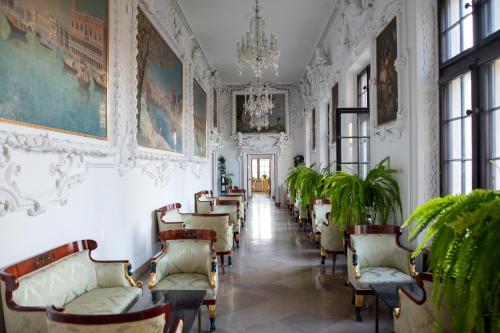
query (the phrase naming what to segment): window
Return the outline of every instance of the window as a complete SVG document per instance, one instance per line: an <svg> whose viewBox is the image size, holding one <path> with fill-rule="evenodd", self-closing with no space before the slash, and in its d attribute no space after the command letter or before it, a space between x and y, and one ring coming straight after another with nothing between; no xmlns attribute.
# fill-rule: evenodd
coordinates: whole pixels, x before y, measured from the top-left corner
<svg viewBox="0 0 500 333"><path fill-rule="evenodd" d="M311 126L312 134L312 150L315 150L316 148L316 116L315 107L312 112L312 122Z"/></svg>
<svg viewBox="0 0 500 333"><path fill-rule="evenodd" d="M440 51L441 139L441 194L469 193L474 188L500 189L500 81L500 0L473 1L469 0L440 0Z"/></svg>
<svg viewBox="0 0 500 333"><path fill-rule="evenodd" d="M252 170L252 179L262 179L264 175L268 178L270 177L271 167L270 159L268 158L263 158L259 159L253 159L251 160Z"/></svg>
<svg viewBox="0 0 500 333"><path fill-rule="evenodd" d="M472 0L447 0L442 3L441 24L441 40L442 60L445 61L456 56L465 50L471 48L473 45L473 23L472 6L468 3Z"/></svg>
<svg viewBox="0 0 500 333"><path fill-rule="evenodd" d="M337 125L336 118L337 110L339 102L339 94L338 83L337 83L333 86L332 91L331 112L331 119L332 123L331 128L332 128L331 133L331 142L334 143L337 141Z"/></svg>
<svg viewBox="0 0 500 333"><path fill-rule="evenodd" d="M362 70L357 76L357 106L361 108L365 108L369 107L369 90L370 70L370 66L368 66Z"/></svg>
<svg viewBox="0 0 500 333"><path fill-rule="evenodd" d="M337 122L340 130L336 147L337 151L337 171L343 170L352 172L357 174L364 178L369 173L370 149L369 123L370 117L369 108L337 108Z"/></svg>

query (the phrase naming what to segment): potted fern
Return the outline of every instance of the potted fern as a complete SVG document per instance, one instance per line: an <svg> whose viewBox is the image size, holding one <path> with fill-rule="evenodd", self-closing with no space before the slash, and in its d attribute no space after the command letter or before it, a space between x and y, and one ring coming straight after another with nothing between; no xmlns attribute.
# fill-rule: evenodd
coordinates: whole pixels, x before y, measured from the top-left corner
<svg viewBox="0 0 500 333"><path fill-rule="evenodd" d="M307 206L311 204L315 199L323 198L325 193L324 191L325 179L331 175L329 171L329 166L326 167L320 170L316 170L314 166L308 167L302 165L292 169L286 179L285 182L292 194L292 200L298 195L302 209L307 209Z"/></svg>
<svg viewBox="0 0 500 333"><path fill-rule="evenodd" d="M500 191L476 190L467 195L459 195L436 198L417 208L404 224L403 229L412 226L409 236L410 242L418 238L422 241L414 252L413 257L417 256L432 242L429 258L429 267L435 277L432 296L436 309L436 318L441 318L440 313L443 303L446 299L452 315L453 332L463 333L500 332Z"/></svg>
<svg viewBox="0 0 500 333"><path fill-rule="evenodd" d="M399 214L402 218L402 206L399 187L398 183L394 176L397 170L389 168L386 164L388 164L389 158L387 157L379 163L370 171L365 179L356 174L344 171L340 171L328 177L324 180L324 193L330 197L331 207L331 216L341 232L345 231L348 226L370 223L387 224L390 218L396 218Z"/></svg>

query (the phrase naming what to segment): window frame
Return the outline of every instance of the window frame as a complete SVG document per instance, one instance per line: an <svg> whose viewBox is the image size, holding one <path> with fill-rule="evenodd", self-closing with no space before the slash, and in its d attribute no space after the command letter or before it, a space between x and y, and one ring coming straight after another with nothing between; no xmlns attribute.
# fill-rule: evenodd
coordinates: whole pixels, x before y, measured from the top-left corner
<svg viewBox="0 0 500 333"><path fill-rule="evenodd" d="M488 155L489 136L488 115L485 111L485 102L480 94L485 82L484 68L493 61L500 57L500 29L486 37L483 37L484 17L483 7L487 3L482 1L472 1L473 37L473 46L449 59L443 60L444 45L442 36L446 33L443 29L443 21L445 14L447 0L438 0L438 7L439 83L439 107L440 167L439 186L441 196L448 193L445 165L446 166L448 148L447 143L446 118L446 84L470 71L471 75L471 109L467 112L471 118L472 174L472 189L483 188L489 188ZM461 17L457 23L465 19Z"/></svg>
<svg viewBox="0 0 500 333"><path fill-rule="evenodd" d="M370 108L370 87L369 89L370 81L370 64L369 64L361 70L357 75L356 85L356 89L357 107L360 108ZM363 75L365 75L365 73L367 78L366 81L366 86L363 87L364 91L360 92L360 81ZM366 93L366 102L367 100L366 106L362 106L360 102L360 98L365 95Z"/></svg>

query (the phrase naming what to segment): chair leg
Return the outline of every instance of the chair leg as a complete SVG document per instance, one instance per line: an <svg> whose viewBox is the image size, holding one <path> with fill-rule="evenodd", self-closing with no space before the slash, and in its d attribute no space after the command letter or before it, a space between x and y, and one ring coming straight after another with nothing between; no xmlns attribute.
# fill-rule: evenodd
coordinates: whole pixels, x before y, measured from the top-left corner
<svg viewBox="0 0 500 333"><path fill-rule="evenodd" d="M356 320L360 322L362 321L361 310L364 303L364 296L355 294L354 298L355 303L356 319Z"/></svg>
<svg viewBox="0 0 500 333"><path fill-rule="evenodd" d="M326 253L326 252L321 246L320 250L320 254L322 259L321 264L321 265L325 265Z"/></svg>
<svg viewBox="0 0 500 333"><path fill-rule="evenodd" d="M335 274L336 264L337 255L335 252L332 257L333 269L332 276L336 275Z"/></svg>
<svg viewBox="0 0 500 333"><path fill-rule="evenodd" d="M228 257L228 266L232 266L232 257L230 254Z"/></svg>
<svg viewBox="0 0 500 333"><path fill-rule="evenodd" d="M220 254L220 258L221 266L222 274L225 274L224 263L225 265L224 260L224 254Z"/></svg>
<svg viewBox="0 0 500 333"><path fill-rule="evenodd" d="M240 237L240 233L239 232L235 232L234 235L235 240L237 245L237 248L239 248Z"/></svg>
<svg viewBox="0 0 500 333"><path fill-rule="evenodd" d="M210 332L216 332L215 319L216 321L216 304L211 304L207 306L210 319Z"/></svg>

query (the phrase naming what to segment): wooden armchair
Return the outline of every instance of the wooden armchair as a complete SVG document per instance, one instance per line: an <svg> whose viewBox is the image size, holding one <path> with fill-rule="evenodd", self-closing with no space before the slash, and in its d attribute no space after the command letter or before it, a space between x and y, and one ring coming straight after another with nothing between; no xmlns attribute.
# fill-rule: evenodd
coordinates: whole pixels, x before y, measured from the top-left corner
<svg viewBox="0 0 500 333"><path fill-rule="evenodd" d="M331 209L330 200L318 199L313 201L312 206L312 225L313 231L315 235L315 241L319 244L321 236L322 229L328 225L328 220L327 215Z"/></svg>
<svg viewBox="0 0 500 333"><path fill-rule="evenodd" d="M228 265L232 265L233 237L233 227L229 213L213 214L215 213L201 214L193 213L195 214L186 214L190 216L190 223L188 229L211 230L216 233L216 251L220 258L222 271L223 275L225 271L224 267L225 263L224 259L227 254L228 258Z"/></svg>
<svg viewBox="0 0 500 333"><path fill-rule="evenodd" d="M175 204L170 204L163 207L157 209L156 213L159 233L170 230L183 230L183 214L178 211L183 206L179 203L173 203Z"/></svg>
<svg viewBox="0 0 500 333"><path fill-rule="evenodd" d="M168 322L171 316L171 304L163 304L143 311L131 313L96 315L85 315L69 314L55 307L49 307L46 311L48 333L62 333L66 332L85 333L94 333L98 332L105 333L133 333L138 332L159 333L163 333Z"/></svg>
<svg viewBox="0 0 500 333"><path fill-rule="evenodd" d="M359 225L347 227L348 238L346 237L348 284L353 288L356 317L358 321L362 321L361 310L364 300L364 295L373 295L373 291L369 285L373 283L414 283L416 274L413 260L411 258L412 251L402 246L399 240L401 233L400 227L395 225Z"/></svg>
<svg viewBox="0 0 500 333"><path fill-rule="evenodd" d="M217 199L213 197L213 191L210 191L206 190L204 191L200 191L196 193L195 193L194 197L195 203L195 213L208 213L212 210L214 202Z"/></svg>
<svg viewBox="0 0 500 333"><path fill-rule="evenodd" d="M230 220L233 226L233 238L237 245L237 248L239 248L240 236L240 226L241 228L240 219L240 200L229 200L223 201L217 200L215 205L211 213L215 214L228 213L230 214Z"/></svg>
<svg viewBox="0 0 500 333"><path fill-rule="evenodd" d="M335 274L336 263L337 255L345 255L345 250L344 241L340 231L338 227L331 221L330 216L330 211L326 215L326 222L322 220L323 226L321 233L320 245L320 254L322 258L321 264L324 265L325 261L327 255L332 255L333 269L333 274Z"/></svg>
<svg viewBox="0 0 500 333"><path fill-rule="evenodd" d="M244 226L244 223L246 219L246 205L245 198L244 194L240 193L232 193L224 196L218 197L218 201L220 202L225 201L231 201L238 200L240 203L240 213L239 213L241 225Z"/></svg>
<svg viewBox="0 0 500 333"><path fill-rule="evenodd" d="M141 294L142 283L133 281L131 274L131 265L127 260L107 261L94 260L91 252L97 248L97 243L92 240L83 240L66 244L7 267L0 272L3 312L7 332L24 332L43 333L47 332L46 317L45 311L46 307L53 306L64 309L67 313L92 315L121 313L130 307Z"/></svg>
<svg viewBox="0 0 500 333"><path fill-rule="evenodd" d="M436 319L435 305L431 300L433 283L433 277L431 273L418 273L416 280L417 285L423 289L423 297L420 298L415 295L407 288L401 288L398 290L400 303L398 307L393 310L394 330L397 333L404 333L408 332L417 333L422 333L433 332ZM444 306L441 311L441 332L445 333L452 332L451 324L452 320L445 301Z"/></svg>
<svg viewBox="0 0 500 333"><path fill-rule="evenodd" d="M207 290L203 304L207 305L210 318L210 332L215 332L216 305L216 301L218 290L218 278L216 252L215 244L216 240L216 232L209 230L201 230L192 229L188 230L174 230L161 233L160 238L163 243L163 247L162 251L151 259L151 269L150 280L148 285L150 289L167 290Z"/></svg>

